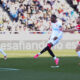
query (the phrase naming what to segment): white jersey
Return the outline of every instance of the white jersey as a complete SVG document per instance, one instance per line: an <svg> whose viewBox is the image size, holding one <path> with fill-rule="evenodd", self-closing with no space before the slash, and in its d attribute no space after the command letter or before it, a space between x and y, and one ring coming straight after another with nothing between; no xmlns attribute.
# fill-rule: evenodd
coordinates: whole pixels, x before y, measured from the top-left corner
<svg viewBox="0 0 80 80"><path fill-rule="evenodd" d="M57 23L51 23L52 29L52 35L57 36L58 37L61 33L62 35L62 31L60 30L62 26L62 23L59 21L55 22Z"/></svg>
<svg viewBox="0 0 80 80"><path fill-rule="evenodd" d="M62 33L64 33L60 30L62 26L62 23L59 21L58 21L55 23L50 24L52 25L52 33L49 41L47 42L49 43L53 43L51 44L55 45L59 42L62 37ZM58 37L58 39L56 40L54 40L54 37Z"/></svg>

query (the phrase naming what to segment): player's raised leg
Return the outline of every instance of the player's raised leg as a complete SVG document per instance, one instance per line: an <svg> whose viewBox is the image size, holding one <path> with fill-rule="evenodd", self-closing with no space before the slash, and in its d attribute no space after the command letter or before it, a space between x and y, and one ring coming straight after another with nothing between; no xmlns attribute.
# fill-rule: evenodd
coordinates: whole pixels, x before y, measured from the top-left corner
<svg viewBox="0 0 80 80"><path fill-rule="evenodd" d="M5 55L4 56L4 60L8 59L7 58L7 54L1 49L0 50L1 54Z"/></svg>
<svg viewBox="0 0 80 80"><path fill-rule="evenodd" d="M46 46L42 51L34 56L35 59L39 57L39 55L40 55L49 49L49 46Z"/></svg>

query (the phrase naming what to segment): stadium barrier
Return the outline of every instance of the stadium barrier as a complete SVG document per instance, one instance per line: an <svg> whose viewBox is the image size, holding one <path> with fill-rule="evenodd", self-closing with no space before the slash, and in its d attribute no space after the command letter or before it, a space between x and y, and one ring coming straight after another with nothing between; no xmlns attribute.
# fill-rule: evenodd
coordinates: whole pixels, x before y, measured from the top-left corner
<svg viewBox="0 0 80 80"><path fill-rule="evenodd" d="M20 32L19 34L15 34L13 33L15 32L11 33L0 34L0 48L4 49L5 50L40 50L46 46L49 39L50 35L51 32ZM80 36L79 38L80 34L75 34L65 33L64 32L63 37L59 43L53 48L56 49L60 49L58 50L65 49L75 49L77 44L78 44L79 39L80 41Z"/></svg>

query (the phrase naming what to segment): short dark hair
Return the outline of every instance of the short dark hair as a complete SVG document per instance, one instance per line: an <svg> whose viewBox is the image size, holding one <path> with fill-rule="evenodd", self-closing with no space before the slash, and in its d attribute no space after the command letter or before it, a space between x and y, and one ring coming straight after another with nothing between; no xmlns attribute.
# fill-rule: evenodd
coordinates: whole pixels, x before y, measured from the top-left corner
<svg viewBox="0 0 80 80"><path fill-rule="evenodd" d="M54 14L52 14L51 17L55 17L53 18L57 19L57 16Z"/></svg>

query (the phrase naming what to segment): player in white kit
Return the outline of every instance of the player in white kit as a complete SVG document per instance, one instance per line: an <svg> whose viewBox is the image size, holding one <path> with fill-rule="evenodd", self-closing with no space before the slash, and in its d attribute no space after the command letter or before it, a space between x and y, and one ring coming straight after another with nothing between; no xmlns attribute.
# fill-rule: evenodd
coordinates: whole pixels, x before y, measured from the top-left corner
<svg viewBox="0 0 80 80"><path fill-rule="evenodd" d="M62 24L59 20L58 22L56 15L53 14L51 17L51 23L52 29L52 33L47 45L42 51L34 56L35 59L39 57L39 54L40 56L43 52L48 51L52 57L56 65L58 65L59 61L59 57L58 59L54 54L51 49L51 47L55 46L60 40L62 37L62 32L63 34L62 29Z"/></svg>

